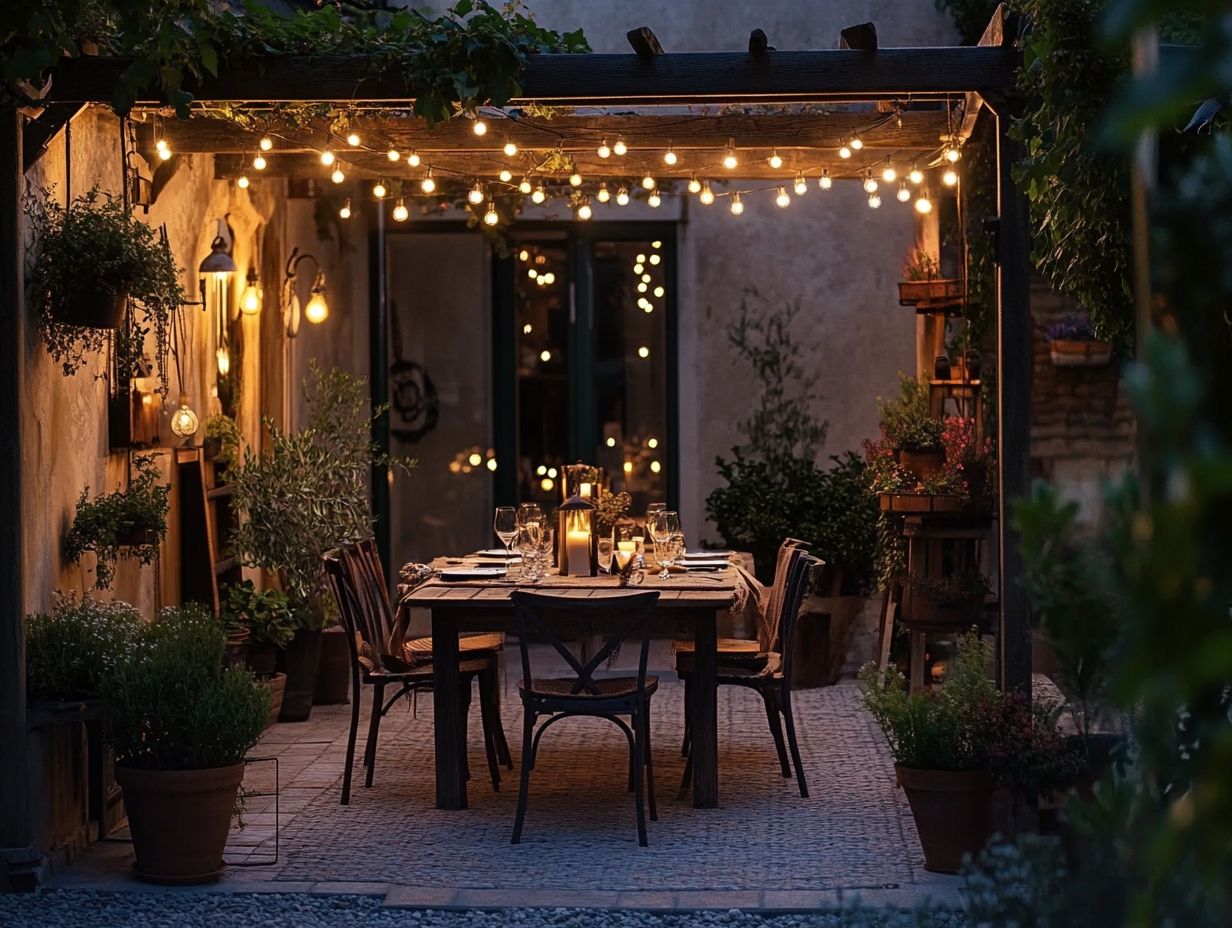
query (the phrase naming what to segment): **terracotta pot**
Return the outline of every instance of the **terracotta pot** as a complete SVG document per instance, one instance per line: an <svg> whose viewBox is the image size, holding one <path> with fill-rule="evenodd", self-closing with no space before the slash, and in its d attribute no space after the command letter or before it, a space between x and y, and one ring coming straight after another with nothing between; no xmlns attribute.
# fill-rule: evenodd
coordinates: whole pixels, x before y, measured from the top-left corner
<svg viewBox="0 0 1232 928"><path fill-rule="evenodd" d="M286 686L279 721L286 722L306 721L310 716L316 684L322 630L318 629L299 628L282 655L282 669L286 676Z"/></svg>
<svg viewBox="0 0 1232 928"><path fill-rule="evenodd" d="M286 680L286 675L281 673L273 673L264 677L263 680L269 692L271 708L269 719L265 727L269 727L277 721L281 712L284 699Z"/></svg>
<svg viewBox="0 0 1232 928"><path fill-rule="evenodd" d="M945 463L945 454L944 449L934 449L923 451L911 451L904 449L899 452L899 462L901 466L913 474L917 479L924 481L940 472Z"/></svg>
<svg viewBox="0 0 1232 928"><path fill-rule="evenodd" d="M240 628L232 631L228 634L224 659L224 665L229 666L243 665L247 664L247 655L252 631L246 628Z"/></svg>
<svg viewBox="0 0 1232 928"><path fill-rule="evenodd" d="M1052 340L1050 344L1050 356L1054 366L1100 366L1108 364L1111 359L1112 349L1109 343L1096 340Z"/></svg>
<svg viewBox="0 0 1232 928"><path fill-rule="evenodd" d="M336 626L322 631L317 677L313 701L317 705L346 704L349 698L350 678L350 654L345 632L341 627Z"/></svg>
<svg viewBox="0 0 1232 928"><path fill-rule="evenodd" d="M935 872L956 873L962 867L964 854L977 855L993 833L992 804L994 785L988 774L981 771L948 771L922 770L895 766L899 785L903 787L913 814L925 860L925 869Z"/></svg>
<svg viewBox="0 0 1232 928"><path fill-rule="evenodd" d="M128 296L126 293L110 297L95 293L80 293L52 303L52 316L56 322L66 325L91 328L116 329L122 325Z"/></svg>
<svg viewBox="0 0 1232 928"><path fill-rule="evenodd" d="M136 860L133 868L138 877L149 882L165 884L188 885L217 881L223 869L222 857L244 768L243 763L218 768L170 771L136 769L117 765L115 773L123 792Z"/></svg>

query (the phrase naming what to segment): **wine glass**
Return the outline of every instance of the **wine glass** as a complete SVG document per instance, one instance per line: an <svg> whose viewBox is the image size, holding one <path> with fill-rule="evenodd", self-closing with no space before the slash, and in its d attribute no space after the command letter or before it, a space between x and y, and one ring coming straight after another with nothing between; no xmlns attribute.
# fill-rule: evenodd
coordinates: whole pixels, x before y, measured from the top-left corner
<svg viewBox="0 0 1232 928"><path fill-rule="evenodd" d="M516 535L518 526L516 518L517 514L514 507L496 507L493 525L495 533L506 549L507 559L512 557L511 544Z"/></svg>
<svg viewBox="0 0 1232 928"><path fill-rule="evenodd" d="M517 509L516 521L518 526L522 526L531 523L535 523L542 524L544 520L544 515L539 505L534 502L524 502Z"/></svg>
<svg viewBox="0 0 1232 928"><path fill-rule="evenodd" d="M546 574L548 570L552 565L554 549L553 545L554 535L553 529L544 522L540 527L538 548L539 574L540 578Z"/></svg>
<svg viewBox="0 0 1232 928"><path fill-rule="evenodd" d="M613 535L603 535L598 538L597 543L598 566L601 571L610 572L610 569L614 547L613 540Z"/></svg>
<svg viewBox="0 0 1232 928"><path fill-rule="evenodd" d="M670 573L665 555L671 553L663 550L668 544L672 535L680 531L680 525L678 513L666 510L660 510L653 513L649 527L650 532L656 547L656 557L664 567L659 575L659 579L667 579Z"/></svg>
<svg viewBox="0 0 1232 928"><path fill-rule="evenodd" d="M529 522L518 528L516 535L515 546L522 557L522 567L521 576L533 582L539 580L538 560L540 537L540 524L536 522Z"/></svg>
<svg viewBox="0 0 1232 928"><path fill-rule="evenodd" d="M670 532L663 546L663 555L659 558L664 567L663 571L660 575L660 579L667 579L670 575L670 567L681 561L684 549L684 535L680 532Z"/></svg>

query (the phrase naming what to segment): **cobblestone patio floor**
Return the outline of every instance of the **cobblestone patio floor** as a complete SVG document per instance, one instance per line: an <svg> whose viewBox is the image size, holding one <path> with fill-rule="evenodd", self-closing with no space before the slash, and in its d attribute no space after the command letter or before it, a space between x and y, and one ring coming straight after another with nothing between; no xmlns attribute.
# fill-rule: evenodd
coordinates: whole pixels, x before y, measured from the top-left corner
<svg viewBox="0 0 1232 928"><path fill-rule="evenodd" d="M477 714L472 707L470 809L444 812L433 806L431 697L395 710L383 722L374 787L364 790L359 767L350 807L339 805L349 706L316 707L309 722L273 726L252 754L279 758L281 830L277 864L230 868L215 891L344 892L381 895L389 905L466 907L586 905L644 908L801 909L843 904L857 896L867 903L909 906L929 899L943 905L957 904L957 879L925 873L911 816L894 778L886 746L858 702L858 689L850 682L794 694L800 739L811 796L801 800L794 780L782 779L760 700L752 692L724 689L720 694L720 809L698 810L678 796L683 689L665 674L653 706L653 741L660 821L650 823L650 848L637 847L631 794L626 793L625 736L604 720L566 720L545 736L532 783L523 844L508 844L517 792L516 772L506 771L499 794L488 783ZM111 840L95 846L55 879L57 887L140 887L129 874L130 848ZM234 828L226 860L253 865L273 859L275 817L272 797L249 798L242 828ZM503 721L516 760L520 749L521 715L511 674L506 681ZM263 791L272 786L272 764L250 766L245 788ZM363 754L363 723L356 760Z"/></svg>

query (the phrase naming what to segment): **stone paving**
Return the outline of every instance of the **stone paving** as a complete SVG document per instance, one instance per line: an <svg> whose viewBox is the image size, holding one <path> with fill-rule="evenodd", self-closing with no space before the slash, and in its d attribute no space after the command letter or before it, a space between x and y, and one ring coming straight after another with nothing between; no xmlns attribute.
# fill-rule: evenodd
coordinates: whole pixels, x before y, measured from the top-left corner
<svg viewBox="0 0 1232 928"><path fill-rule="evenodd" d="M910 813L894 779L886 745L859 704L855 683L797 692L794 697L810 799L800 799L795 782L781 777L761 702L752 692L722 689L720 701L720 809L696 810L676 793L684 763L679 752L684 692L672 675L664 674L651 714L660 821L650 823L650 848L637 847L632 797L626 790L625 737L606 721L581 719L564 721L545 736L532 783L523 844L508 844L517 792L516 772L505 771L501 792L493 792L487 777L476 708L472 708L470 809L439 812L433 805L431 697L395 710L383 722L374 787L364 790L359 767L350 807L339 805L349 706L317 707L308 723L274 725L252 754L279 758L281 830L274 864L274 798L249 797L242 827L234 828L226 859L233 865L218 888L225 891L360 893L381 896L387 905L479 907L568 905L649 909L697 908L791 910L831 907L859 898L873 904L908 906L930 899L945 906L957 903L957 879L925 873ZM126 843L111 841L96 846L56 878L56 886L113 889L139 885L126 872L132 856ZM503 717L515 759L520 751L521 710L507 673ZM263 791L272 785L272 763L250 766L245 789ZM363 724L356 759L363 754Z"/></svg>

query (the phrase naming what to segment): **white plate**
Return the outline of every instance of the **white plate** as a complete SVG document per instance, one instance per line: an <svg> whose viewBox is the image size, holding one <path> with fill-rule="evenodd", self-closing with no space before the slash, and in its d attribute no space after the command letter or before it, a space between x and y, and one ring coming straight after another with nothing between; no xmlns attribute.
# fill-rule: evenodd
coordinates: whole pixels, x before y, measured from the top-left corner
<svg viewBox="0 0 1232 928"><path fill-rule="evenodd" d="M522 556L515 552L510 553L503 549L486 549L481 551L476 552L474 556L484 558L490 558L520 560Z"/></svg>
<svg viewBox="0 0 1232 928"><path fill-rule="evenodd" d="M502 567L479 567L475 568L448 569L440 571L440 579L447 581L500 578L506 576L506 569Z"/></svg>
<svg viewBox="0 0 1232 928"><path fill-rule="evenodd" d="M684 565L687 570L722 570L729 566L729 562L721 559L715 560L690 559Z"/></svg>
<svg viewBox="0 0 1232 928"><path fill-rule="evenodd" d="M686 552L683 557L687 560L721 560L725 561L734 553L730 551L722 551L700 550L696 551Z"/></svg>

